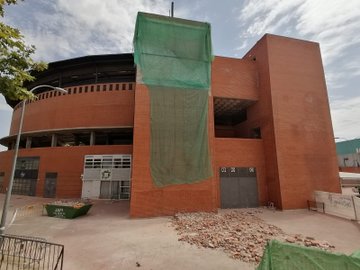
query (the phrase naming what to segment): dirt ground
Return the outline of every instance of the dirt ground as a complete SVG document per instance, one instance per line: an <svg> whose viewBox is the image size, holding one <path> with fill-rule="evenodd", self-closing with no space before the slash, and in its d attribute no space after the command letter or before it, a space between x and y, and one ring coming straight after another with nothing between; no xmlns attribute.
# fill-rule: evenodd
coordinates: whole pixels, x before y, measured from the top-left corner
<svg viewBox="0 0 360 270"><path fill-rule="evenodd" d="M87 215L72 220L53 218L41 215L41 204L50 201L47 199L13 195L8 219L10 223L14 208L23 208L5 233L45 238L49 241L65 245L64 270L83 269L175 269L254 269L255 265L230 258L222 249L200 248L178 240L177 232L171 224L171 217L167 217L140 219L129 219L128 214L129 202L94 201L94 205ZM335 251L343 252L349 254L360 247L360 225L354 222L306 210L284 211L273 211L265 209L256 215L269 224L279 227L288 234L301 234L327 241L335 246ZM4 195L0 194L0 201L2 205ZM36 205L33 207L22 207L22 206Z"/></svg>

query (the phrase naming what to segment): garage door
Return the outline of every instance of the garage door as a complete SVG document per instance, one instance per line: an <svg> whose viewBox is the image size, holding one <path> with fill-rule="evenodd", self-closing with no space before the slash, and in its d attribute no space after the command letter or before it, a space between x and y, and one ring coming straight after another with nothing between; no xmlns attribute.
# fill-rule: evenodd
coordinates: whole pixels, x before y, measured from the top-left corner
<svg viewBox="0 0 360 270"><path fill-rule="evenodd" d="M121 154L117 155L85 155L83 178L82 198L107 199L129 200L130 198L131 165L131 155L125 154Z"/></svg>
<svg viewBox="0 0 360 270"><path fill-rule="evenodd" d="M258 192L256 172L256 168L250 167L220 167L220 178L221 200L221 208L241 208L258 207Z"/></svg>

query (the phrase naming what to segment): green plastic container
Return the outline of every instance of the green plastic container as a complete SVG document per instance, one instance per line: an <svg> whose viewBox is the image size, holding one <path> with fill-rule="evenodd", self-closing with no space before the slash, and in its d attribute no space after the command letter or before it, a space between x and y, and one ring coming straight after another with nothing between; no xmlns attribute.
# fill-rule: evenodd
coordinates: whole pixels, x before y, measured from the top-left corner
<svg viewBox="0 0 360 270"><path fill-rule="evenodd" d="M72 219L82 215L88 214L87 213L92 206L92 204L88 204L83 206L80 208L75 208L70 206L66 206L56 205L46 204L45 206L48 216L53 217L69 219Z"/></svg>

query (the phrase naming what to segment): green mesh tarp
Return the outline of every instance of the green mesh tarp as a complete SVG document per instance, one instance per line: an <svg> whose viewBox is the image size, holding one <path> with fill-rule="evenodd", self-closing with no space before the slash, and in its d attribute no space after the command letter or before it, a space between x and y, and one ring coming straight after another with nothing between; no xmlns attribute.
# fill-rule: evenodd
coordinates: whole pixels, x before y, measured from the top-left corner
<svg viewBox="0 0 360 270"><path fill-rule="evenodd" d="M351 254L351 256L356 258L360 259L360 249L356 251Z"/></svg>
<svg viewBox="0 0 360 270"><path fill-rule="evenodd" d="M360 270L360 259L353 256L348 256L343 254L327 252L319 249L304 247L295 244L283 243L272 239L267 245L261 262L257 269L258 270L290 270L294 269L319 270L338 270L342 269L351 270Z"/></svg>
<svg viewBox="0 0 360 270"><path fill-rule="evenodd" d="M141 81L147 85L164 86L184 88L208 90L210 86L211 77L211 66L212 56L210 26L209 24L150 14L142 13L139 12L137 18L134 39L134 58L135 62L140 68L142 76Z"/></svg>
<svg viewBox="0 0 360 270"><path fill-rule="evenodd" d="M193 183L208 178L212 175L208 138L208 98L211 79L211 64L212 58L210 28L209 24L143 13L138 13L134 39L134 57L138 71L137 82L148 86L150 96L151 116L151 152L150 167L153 180L156 185L160 187L174 184Z"/></svg>

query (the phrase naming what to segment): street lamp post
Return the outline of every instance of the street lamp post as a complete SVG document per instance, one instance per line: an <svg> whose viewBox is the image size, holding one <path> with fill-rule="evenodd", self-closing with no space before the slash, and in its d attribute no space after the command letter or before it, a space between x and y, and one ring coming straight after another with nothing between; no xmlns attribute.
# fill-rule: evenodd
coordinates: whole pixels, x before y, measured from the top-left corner
<svg viewBox="0 0 360 270"><path fill-rule="evenodd" d="M28 100L24 99L22 102L22 107L19 126L18 132L16 140L15 149L13 160L12 168L10 177L7 191L4 202L3 208L0 225L0 235L3 235L5 231L7 213L12 191L13 184L16 166L16 164L18 153L21 135L24 115L26 102ZM40 85L33 88L28 92L32 92L31 93L40 88L44 88L45 87L65 93L68 91L64 89L59 87L55 87L50 85Z"/></svg>

